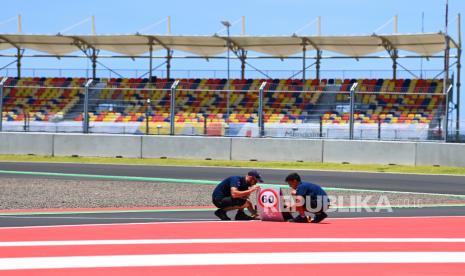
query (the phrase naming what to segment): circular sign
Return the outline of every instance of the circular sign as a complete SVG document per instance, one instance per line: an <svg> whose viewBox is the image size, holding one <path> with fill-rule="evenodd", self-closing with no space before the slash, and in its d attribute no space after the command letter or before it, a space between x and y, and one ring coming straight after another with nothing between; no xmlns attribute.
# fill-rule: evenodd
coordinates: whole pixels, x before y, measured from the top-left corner
<svg viewBox="0 0 465 276"><path fill-rule="evenodd" d="M274 189L264 189L260 191L258 198L258 202L261 206L265 208L269 208L276 207L279 199L278 194Z"/></svg>

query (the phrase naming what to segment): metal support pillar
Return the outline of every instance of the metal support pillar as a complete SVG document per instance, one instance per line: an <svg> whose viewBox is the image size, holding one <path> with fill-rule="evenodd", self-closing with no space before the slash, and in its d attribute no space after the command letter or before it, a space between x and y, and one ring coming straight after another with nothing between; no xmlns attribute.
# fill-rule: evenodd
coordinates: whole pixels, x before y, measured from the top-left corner
<svg viewBox="0 0 465 276"><path fill-rule="evenodd" d="M244 80L245 78L245 60L243 59L241 59L241 79Z"/></svg>
<svg viewBox="0 0 465 276"><path fill-rule="evenodd" d="M382 119L378 118L378 140L381 140L381 120Z"/></svg>
<svg viewBox="0 0 465 276"><path fill-rule="evenodd" d="M462 66L460 63L460 59L461 53L459 53L457 59L457 81L455 87L455 92L457 95L457 107L455 111L456 113L455 127L456 129L455 131L456 141L459 141L460 137L460 85L461 87L460 78L460 71ZM463 50L459 49L458 51L460 52Z"/></svg>
<svg viewBox="0 0 465 276"><path fill-rule="evenodd" d="M263 138L265 134L264 127L263 108L264 91L267 83L266 81L260 85L259 92L259 99L258 118L259 136Z"/></svg>
<svg viewBox="0 0 465 276"><path fill-rule="evenodd" d="M446 143L448 138L449 124L449 103L451 99L451 93L453 86L454 85L450 84L447 89L445 101L446 102L445 107L446 108L444 122L444 131L445 133L444 140Z"/></svg>
<svg viewBox="0 0 465 276"><path fill-rule="evenodd" d="M449 111L449 93L451 89L451 87L449 87L449 64L450 44L450 40L448 35L446 35L445 38L445 45L444 66L444 74L443 89L443 93L446 98L445 108L444 113L444 126L443 128L445 133L444 137L444 141L447 142L448 131Z"/></svg>
<svg viewBox="0 0 465 276"><path fill-rule="evenodd" d="M21 50L20 48L17 48L17 77L20 78L21 78L21 59L22 55Z"/></svg>
<svg viewBox="0 0 465 276"><path fill-rule="evenodd" d="M316 51L315 63L314 63L316 67L316 78L319 82L320 76L320 68L322 56L322 50L320 50L318 46L311 40L307 38L304 38L302 42L303 48L303 71L302 69L303 80L307 79L306 78L306 47L307 45L311 45L313 49L317 50ZM320 17L318 17L318 22L320 19Z"/></svg>
<svg viewBox="0 0 465 276"><path fill-rule="evenodd" d="M149 47L149 82L151 82L153 75L152 69L153 65L152 66L153 62L153 43L151 39Z"/></svg>
<svg viewBox="0 0 465 276"><path fill-rule="evenodd" d="M171 88L170 107L170 134L172 137L175 133L175 125L176 105L176 89L178 85L179 81L180 80L176 80L172 85Z"/></svg>
<svg viewBox="0 0 465 276"><path fill-rule="evenodd" d="M96 49L94 48L92 48L92 54L91 58L92 62L92 78L95 79L96 79L96 74L97 60Z"/></svg>
<svg viewBox="0 0 465 276"><path fill-rule="evenodd" d="M148 98L146 99L145 108L145 112L146 128L146 135L148 135L150 134L149 127L149 121L150 109L150 105L151 101L150 98Z"/></svg>
<svg viewBox="0 0 465 276"><path fill-rule="evenodd" d="M207 133L207 123L208 115L205 113L203 113L204 120L204 124L203 128L204 127L203 133L206 137Z"/></svg>
<svg viewBox="0 0 465 276"><path fill-rule="evenodd" d="M89 133L89 112L88 108L89 104L89 88L93 81L93 79L89 79L85 85L84 105L84 112L83 129L83 133Z"/></svg>
<svg viewBox="0 0 465 276"><path fill-rule="evenodd" d="M358 85L358 83L354 82L350 90L350 114L349 133L349 139L352 140L353 140L354 132L354 118L355 100L355 91Z"/></svg>
<svg viewBox="0 0 465 276"><path fill-rule="evenodd" d="M246 58L246 51L242 49L241 48L239 59L240 57L241 65L241 79L244 80L245 78L245 74Z"/></svg>
<svg viewBox="0 0 465 276"><path fill-rule="evenodd" d="M25 110L23 110L24 119L24 123L23 128L24 132L28 132L29 131L30 121L29 112L26 108Z"/></svg>
<svg viewBox="0 0 465 276"><path fill-rule="evenodd" d="M167 55L166 59L167 58L166 62L167 78L169 80L171 76L170 74L171 66L171 62L172 54L170 49L167 49Z"/></svg>
<svg viewBox="0 0 465 276"><path fill-rule="evenodd" d="M230 39L230 27L231 25L228 21L226 25L225 25L227 29L227 38L228 36L227 45L227 89L227 107L226 105L227 111L227 119L229 122L230 112L230 68L230 52L231 48Z"/></svg>
<svg viewBox="0 0 465 276"><path fill-rule="evenodd" d="M0 85L0 132L2 131L3 119L3 100L4 86L5 81L6 83L7 77L5 77L1 80Z"/></svg>
<svg viewBox="0 0 465 276"><path fill-rule="evenodd" d="M457 73L456 92L457 96L456 101L457 106L456 111L456 141L460 141L460 104L461 104L460 100L460 96L461 80L460 81L461 73L460 75L461 69L461 51L462 53L461 44L461 31L460 27L461 21L461 16L459 12L457 19L458 25L458 39L457 60Z"/></svg>
<svg viewBox="0 0 465 276"><path fill-rule="evenodd" d="M18 34L22 34L22 25L21 14L18 14L17 17L17 30Z"/></svg>
<svg viewBox="0 0 465 276"><path fill-rule="evenodd" d="M320 68L322 52L321 50L317 50L316 63L316 78L318 81L319 83L320 77Z"/></svg>
<svg viewBox="0 0 465 276"><path fill-rule="evenodd" d="M393 53L391 57L392 57L393 65L392 64L393 72L393 80L395 81L397 78L397 64L398 52L397 50L393 50Z"/></svg>
<svg viewBox="0 0 465 276"><path fill-rule="evenodd" d="M384 37L375 35L374 36L379 38L381 41L383 46L389 55L393 62L392 69L393 67L393 78L391 78L395 81L397 78L397 59L399 58L398 53L398 51L390 41Z"/></svg>
<svg viewBox="0 0 465 276"><path fill-rule="evenodd" d="M306 76L306 46L307 45L303 44L303 49L302 66L303 66L302 73L302 81L305 82Z"/></svg>

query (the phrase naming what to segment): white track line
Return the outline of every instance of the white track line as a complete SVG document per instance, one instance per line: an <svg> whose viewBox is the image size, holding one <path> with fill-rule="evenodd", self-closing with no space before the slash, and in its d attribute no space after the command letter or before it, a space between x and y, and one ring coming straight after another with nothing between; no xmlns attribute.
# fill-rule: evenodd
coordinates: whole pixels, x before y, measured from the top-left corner
<svg viewBox="0 0 465 276"><path fill-rule="evenodd" d="M222 244L226 243L230 244L249 243L465 243L465 238L231 238L227 238L223 239L162 239L118 240L71 240L49 241L26 241L4 242L0 242L0 247L15 247L38 246L66 246L99 245L144 245L151 244L155 245L164 244Z"/></svg>
<svg viewBox="0 0 465 276"><path fill-rule="evenodd" d="M199 221L193 221L189 219L188 221L179 221L157 222L149 222L127 223L109 223L87 224L82 224L60 225L53 225L31 226L20 226L4 227L0 227L0 232L5 229L5 230L12 229L26 229L47 228L62 228L85 227L93 227L116 226L140 225L144 226L148 225L171 224L184 224L207 223L249 223L254 221L229 221L213 220L209 221L205 220Z"/></svg>
<svg viewBox="0 0 465 276"><path fill-rule="evenodd" d="M280 264L346 264L391 263L465 263L465 254L462 252L304 252L300 253L233 253L211 254L171 254L149 255L127 255L105 256L53 257L19 258L0 258L0 270L48 269L63 268L119 267L145 267L168 266L205 265L240 265L267 264L271 265Z"/></svg>
<svg viewBox="0 0 465 276"><path fill-rule="evenodd" d="M3 229L31 229L40 228L71 227L85 227L108 226L136 225L146 225L169 224L184 224L207 223L253 223L258 221L232 221L210 220L206 220L194 221L191 219L185 221L153 222L127 223L110 223L88 224L83 224L61 225L53 225L31 226L20 226L4 227L0 227L0 231ZM334 220L359 220L382 219L423 219L427 218L431 219L440 218L465 218L465 216L423 216L401 217L385 217L381 216L379 217L362 217L340 218L330 218L325 220L325 222L330 222Z"/></svg>

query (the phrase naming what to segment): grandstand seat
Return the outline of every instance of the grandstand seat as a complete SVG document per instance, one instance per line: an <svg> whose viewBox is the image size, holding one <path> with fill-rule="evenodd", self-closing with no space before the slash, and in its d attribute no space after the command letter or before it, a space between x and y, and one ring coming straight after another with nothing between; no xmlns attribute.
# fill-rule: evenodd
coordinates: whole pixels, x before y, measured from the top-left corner
<svg viewBox="0 0 465 276"><path fill-rule="evenodd" d="M387 79L328 79L320 80L312 79L303 81L299 79L273 79L268 81L264 97L265 123L286 123L305 122L325 91L326 85L339 86L336 102L348 103L348 93L353 83L358 82L359 91L367 94L359 94L355 101L364 107L355 117L356 122L367 123L376 123L380 120L384 122L413 123L429 123L435 118L439 106L443 100L441 95L442 87L442 80L400 79L395 81ZM218 91L224 89L227 83L227 79L181 79L176 96L178 115L176 121L190 123L203 122L203 113L207 113L208 121L239 123L256 122L258 105L258 88L263 80L255 79L232 79L229 86L236 90L228 93ZM46 121L60 112L64 117L72 110L76 111L83 97L84 78L42 78L8 78L5 86L10 88L5 89L4 108L6 121L23 121L25 111L31 114L31 120ZM143 122L147 111L152 122L169 122L170 88L173 80L161 79L142 79L112 78L98 80L106 86L98 94L98 103L116 103L119 109L101 113L96 110L91 117L91 121L120 122ZM349 120L348 114L330 110L322 116L322 121L330 123L343 123ZM82 108L73 119L80 122L83 118ZM150 110L146 110L146 99L152 100ZM229 93L229 115L227 116L227 97Z"/></svg>

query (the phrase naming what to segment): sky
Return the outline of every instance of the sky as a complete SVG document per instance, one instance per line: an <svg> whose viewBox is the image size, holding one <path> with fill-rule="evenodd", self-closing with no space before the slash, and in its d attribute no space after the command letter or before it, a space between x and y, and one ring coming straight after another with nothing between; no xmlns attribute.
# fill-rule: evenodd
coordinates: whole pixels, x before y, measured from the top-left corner
<svg viewBox="0 0 465 276"><path fill-rule="evenodd" d="M219 0L199 0L195 1L171 0L167 1L149 0L66 0L11 0L2 2L2 13L0 17L0 33L17 33L16 21L1 23L21 13L23 34L55 34L91 16L95 16L97 34L133 34L169 16L171 16L171 34L188 35L198 34L205 35L212 35L222 29L221 20L233 22L245 15L246 23L246 35L290 35L315 20L316 16L321 16L321 35L338 35L371 34L391 19L394 15L398 15L399 21L398 29L400 33L439 32L445 29L445 0L237 0L233 1ZM337 60L323 60L321 67L323 78L379 77L388 78L392 76L392 63L388 60ZM72 76L85 74L92 67L88 59L24 58L22 62L23 75L49 76L54 75ZM227 65L225 60L211 60L175 59L172 63L173 76L178 77L225 77ZM287 78L302 69L301 61L261 60L249 60L250 64L274 78ZM102 64L127 77L141 76L148 71L148 61L139 59L100 59ZM400 60L400 64L417 74L432 78L443 68L443 60ZM462 30L465 19L465 0L449 0L449 34L457 41L457 14L462 13ZM91 25L89 21L66 32L66 34L91 34ZM166 21L151 28L146 29L144 33L157 34L167 34ZM231 77L240 77L240 62L231 60ZM316 35L316 24L311 24L298 34L305 35ZM393 33L393 24L391 22L376 32L386 34ZM231 35L240 35L242 30L240 21L231 27ZM11 64L8 70L0 70L0 74L16 75L16 64ZM248 66L246 76L251 77L265 77ZM0 61L0 68L12 62L13 58L2 57ZM110 73L99 63L99 74L108 77ZM462 112L461 120L465 121L465 97L462 97ZM413 77L399 68L399 77L410 78ZM308 79L315 76L314 68L310 68L307 73ZM153 66L160 65L164 60L156 59ZM0 51L0 54L10 54L14 51ZM38 54L27 50L25 54ZM160 51L153 55L166 55ZM455 65L451 73L456 75ZM179 52L174 55L184 55L188 54ZM310 50L307 55L315 55ZM155 71L161 76L162 71ZM425 17L422 24L422 13ZM322 53L328 55L334 53Z"/></svg>

